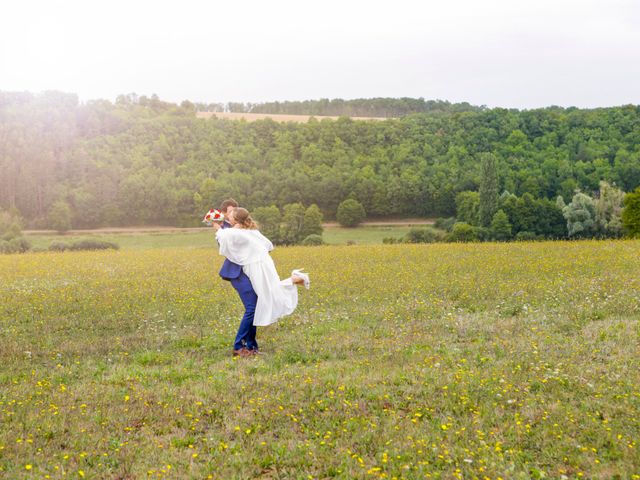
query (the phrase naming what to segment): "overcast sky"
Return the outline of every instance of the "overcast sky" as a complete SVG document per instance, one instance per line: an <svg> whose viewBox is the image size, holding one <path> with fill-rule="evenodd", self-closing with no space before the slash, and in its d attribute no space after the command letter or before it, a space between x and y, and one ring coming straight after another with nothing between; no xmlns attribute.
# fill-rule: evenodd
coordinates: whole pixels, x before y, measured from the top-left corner
<svg viewBox="0 0 640 480"><path fill-rule="evenodd" d="M157 94L164 100L180 102L185 99L204 102L296 100L326 98L419 97L492 106L531 108L553 105L586 107L640 104L640 0L384 0L325 0L312 2L303 0L194 0L166 1L18 0L4 3L0 11L0 90L38 92L51 89L77 93L82 100L101 98L113 100L120 93Z"/></svg>

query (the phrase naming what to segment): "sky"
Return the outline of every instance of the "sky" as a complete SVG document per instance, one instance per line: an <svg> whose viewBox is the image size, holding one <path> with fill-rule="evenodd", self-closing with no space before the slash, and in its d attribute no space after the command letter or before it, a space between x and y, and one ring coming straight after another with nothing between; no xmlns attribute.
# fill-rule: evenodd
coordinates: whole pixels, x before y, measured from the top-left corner
<svg viewBox="0 0 640 480"><path fill-rule="evenodd" d="M0 90L37 92L52 90L77 93L82 101L101 98L113 100L120 94L157 95L165 101L222 102L258 102L328 98L419 97L507 108L536 108L550 105L588 107L640 104L640 0L386 0L321 0L206 0L156 1L138 0L22 0L5 3L0 12Z"/></svg>

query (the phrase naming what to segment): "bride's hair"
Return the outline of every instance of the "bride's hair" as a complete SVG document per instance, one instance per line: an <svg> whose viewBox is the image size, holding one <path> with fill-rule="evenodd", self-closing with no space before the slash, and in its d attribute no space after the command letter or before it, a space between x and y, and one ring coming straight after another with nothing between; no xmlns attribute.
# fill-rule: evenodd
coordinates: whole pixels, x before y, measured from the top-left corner
<svg viewBox="0 0 640 480"><path fill-rule="evenodd" d="M256 223L252 218L249 213L245 208L240 207L236 207L233 211L233 218L235 219L236 223L240 225L243 229L258 229L258 225Z"/></svg>

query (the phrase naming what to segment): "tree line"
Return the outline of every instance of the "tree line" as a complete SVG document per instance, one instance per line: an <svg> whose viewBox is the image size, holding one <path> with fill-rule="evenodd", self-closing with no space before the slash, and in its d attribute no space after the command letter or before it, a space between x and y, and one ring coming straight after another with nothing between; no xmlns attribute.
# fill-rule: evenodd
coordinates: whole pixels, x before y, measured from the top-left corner
<svg viewBox="0 0 640 480"><path fill-rule="evenodd" d="M255 103L232 102L224 103L198 103L194 105L199 111L220 112L227 111L231 112L275 114L328 116L371 117L387 118L404 116L417 113L483 111L485 106L474 106L466 102L456 103L440 100L426 100L422 98L379 98L344 100L340 99L328 99Z"/></svg>
<svg viewBox="0 0 640 480"><path fill-rule="evenodd" d="M186 101L179 105L144 96L122 95L114 103L102 100L80 103L76 95L57 92L38 94L0 92L0 208L18 214L26 227L50 228L53 222L76 228L136 225L197 225L203 213L227 197L232 197L251 210L273 205L283 213L284 205L301 204L305 209L315 204L325 219L337 218L338 206L348 198L359 203L368 216L460 217L459 223L487 229L500 209L507 216L513 232L542 232L547 226L520 226L526 215L540 215L553 204L557 211L551 218L565 220L566 236L570 235L563 209L571 205L577 192L597 200L603 181L623 192L631 192L640 185L640 107L632 105L599 109L551 108L528 110L474 108L468 109L442 108L377 122L354 121L347 118L299 123L278 123L268 119L251 123L213 118L206 120L196 118L197 105ZM467 212L478 195L478 221ZM487 187L499 208L486 209ZM482 186L488 179L486 168L491 172L491 187ZM566 205L558 207L558 196Z"/></svg>

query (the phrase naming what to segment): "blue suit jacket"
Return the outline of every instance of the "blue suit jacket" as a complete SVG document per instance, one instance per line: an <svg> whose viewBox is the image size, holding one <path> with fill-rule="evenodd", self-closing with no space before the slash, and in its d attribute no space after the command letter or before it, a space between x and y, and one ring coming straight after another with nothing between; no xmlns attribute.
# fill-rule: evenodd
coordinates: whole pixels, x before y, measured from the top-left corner
<svg viewBox="0 0 640 480"><path fill-rule="evenodd" d="M219 273L222 279L229 281L239 278L242 275L243 271L241 266L232 262L225 258L224 262ZM222 228L231 228L232 226L227 221L223 221Z"/></svg>

